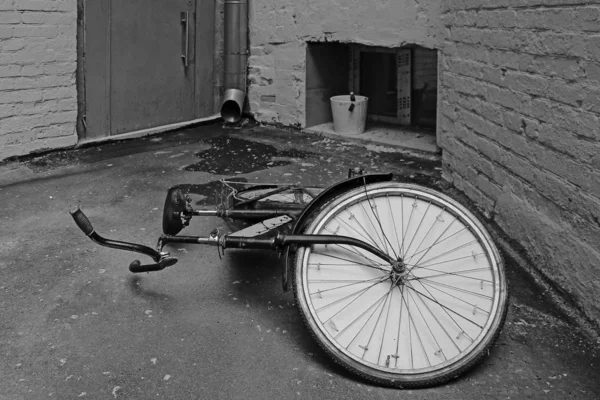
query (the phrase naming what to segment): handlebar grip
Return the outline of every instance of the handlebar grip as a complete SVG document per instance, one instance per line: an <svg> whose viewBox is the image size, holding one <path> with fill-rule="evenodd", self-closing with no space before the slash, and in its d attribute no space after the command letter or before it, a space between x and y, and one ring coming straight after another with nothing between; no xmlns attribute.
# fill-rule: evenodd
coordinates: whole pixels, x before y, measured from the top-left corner
<svg viewBox="0 0 600 400"><path fill-rule="evenodd" d="M161 270L165 268L165 266L159 264L155 264L141 265L141 262L138 260L132 261L129 267L130 272L135 273L150 272L157 271Z"/></svg>
<svg viewBox="0 0 600 400"><path fill-rule="evenodd" d="M70 213L78 227L88 236L92 234L94 230L91 223L87 217L79 207L74 211L70 211Z"/></svg>
<svg viewBox="0 0 600 400"><path fill-rule="evenodd" d="M164 269L177 263L178 259L175 257L169 256L162 259L157 263L155 264L141 265L141 262L138 260L133 261L129 266L129 270L134 273L148 272L159 271Z"/></svg>

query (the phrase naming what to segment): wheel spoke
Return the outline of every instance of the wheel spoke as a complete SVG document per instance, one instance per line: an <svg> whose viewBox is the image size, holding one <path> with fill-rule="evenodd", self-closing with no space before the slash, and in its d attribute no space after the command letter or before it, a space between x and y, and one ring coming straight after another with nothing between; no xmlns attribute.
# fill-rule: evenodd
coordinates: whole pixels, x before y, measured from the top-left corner
<svg viewBox="0 0 600 400"><path fill-rule="evenodd" d="M349 295L347 295L330 303L324 305L315 310L317 311L317 312L322 310L323 309L347 299L358 294L358 296L340 310L334 315L336 315L341 311L348 307L351 304L359 298L364 294L370 289L376 285L382 282L388 278L384 277L386 278L381 278L379 281L374 283L368 287L360 291L358 291Z"/></svg>
<svg viewBox="0 0 600 400"><path fill-rule="evenodd" d="M368 213L362 201L360 204L359 202L361 209L362 209L365 216L369 222L374 231L377 238L381 243L382 249L380 246L380 249L387 253L388 253L388 251L387 246L385 242L380 236L371 218L369 218ZM368 200L370 206L370 202L367 196L367 202ZM372 212L373 214L374 216L374 212Z"/></svg>
<svg viewBox="0 0 600 400"><path fill-rule="evenodd" d="M361 333L375 314L380 305L382 300L387 297L387 293L383 295L376 301L377 305L373 310L368 318L363 325L359 330L353 337L352 339L345 348L348 349ZM374 306L375 302L370 308L369 309ZM367 312L365 311L366 312L361 315L363 315Z"/></svg>
<svg viewBox="0 0 600 400"><path fill-rule="evenodd" d="M414 303L417 308L417 310L421 316L421 318L425 324L429 333L431 337L435 343L438 350L446 360L446 357L441 347L430 326L422 312L418 306L416 301L409 291L409 294L413 300ZM423 300L424 299L420 299L422 303L425 307L438 323L439 324L440 324L436 317L433 314L429 308ZM423 350L426 355L426 352L424 348ZM437 351L433 354L437 355ZM415 289L411 287L411 289L413 289L414 290ZM410 288L410 285L406 285L409 286Z"/></svg>
<svg viewBox="0 0 600 400"><path fill-rule="evenodd" d="M390 289L388 293L389 300L388 305L386 316L384 323L382 335L379 352L377 360L377 364L379 364L381 357L381 353L383 349L383 345L385 340L385 336L387 324L388 322L391 305L392 303L393 289L395 285L392 282Z"/></svg>
<svg viewBox="0 0 600 400"><path fill-rule="evenodd" d="M309 280L309 283L346 283L361 282L365 282L365 280L360 279L362 280L337 279L331 279L333 280L325 279L313 279ZM323 292L324 291L320 292L323 293Z"/></svg>
<svg viewBox="0 0 600 400"><path fill-rule="evenodd" d="M407 308L408 312L409 322L412 322L413 327L422 351L427 361L428 366L432 366L428 356L424 346L423 342L414 322L414 319L410 311L410 306L408 301L410 293L407 291ZM414 357L412 343L412 335L409 323L409 338L411 353L411 369L414 369ZM414 298L413 301L414 304Z"/></svg>
<svg viewBox="0 0 600 400"><path fill-rule="evenodd" d="M466 333L466 331L458 321L444 308L442 308L443 310L446 314L454 323L460 330L461 331L458 336L457 334L457 339L459 338L461 334L468 338L471 342L471 344L474 340ZM421 283L426 291L430 294L432 293ZM454 342L454 341L450 335L448 334L452 341ZM434 297L433 294L432 297Z"/></svg>
<svg viewBox="0 0 600 400"><path fill-rule="evenodd" d="M475 257L486 254L484 253L476 253L478 254L474 254L456 258L435 263L430 264L426 266L414 265L412 265L410 269L407 271L411 272L414 269L423 269L431 267L431 266L443 264L460 260L463 260L468 258Z"/></svg>
<svg viewBox="0 0 600 400"><path fill-rule="evenodd" d="M445 240L440 241L440 239L450 228L454 223L457 220L452 220L450 224L444 229L436 239L433 244L432 244L424 249L417 251L405 260L405 262L409 262L417 255L421 253L423 253L421 256L414 264L418 264L427 253L434 247Z"/></svg>
<svg viewBox="0 0 600 400"><path fill-rule="evenodd" d="M356 285L362 283L366 283L376 281L381 281L381 277L372 278L372 279L356 281L350 281L353 283L349 283L345 285L335 287L322 290L318 290L317 292L311 292L309 293L311 296L316 294L320 295L324 293L345 288ZM318 283L315 281L311 280L308 282L313 283ZM324 281L327 282L333 282L331 281Z"/></svg>
<svg viewBox="0 0 600 400"><path fill-rule="evenodd" d="M397 286L401 296L400 307L399 316L398 327L396 345L396 351L394 356L395 360L395 368L398 368L399 350L400 341L400 337L402 322L402 318L403 312L402 314L404 303L404 285L400 285L402 286Z"/></svg>
<svg viewBox="0 0 600 400"><path fill-rule="evenodd" d="M456 296L433 285L432 286L430 282L424 281L426 282L419 282L428 293L434 297L425 285L429 285L431 288L443 293L455 299L468 305L474 309L477 309L489 315L490 313L486 310L480 307L473 303L471 303L467 301L460 297Z"/></svg>
<svg viewBox="0 0 600 400"><path fill-rule="evenodd" d="M456 247L443 253L433 257L425 261L422 262L424 263L428 263L431 261L439 258L452 253L456 251L466 247L477 242L477 238L472 241ZM414 265L417 266L419 265Z"/></svg>
<svg viewBox="0 0 600 400"><path fill-rule="evenodd" d="M484 295L484 294L471 291L461 288L447 284L427 279L428 278L423 278L419 280L419 282L423 282L424 281L428 283L437 285L458 291L463 293L470 294L475 296L484 298L489 299L493 299L493 296Z"/></svg>
<svg viewBox="0 0 600 400"><path fill-rule="evenodd" d="M364 254L360 252L356 249L351 246L349 247L344 247L350 245L343 245L335 243L334 243L330 245L332 245L336 246L355 254L362 257L370 262L375 263L380 265L384 265L384 264L376 262L376 261L371 259ZM335 232L328 228L324 229L333 235L334 235L338 232L336 230ZM325 245L326 248L329 245Z"/></svg>
<svg viewBox="0 0 600 400"><path fill-rule="evenodd" d="M414 212L414 210L418 207L417 202L417 198L415 197L413 203L411 207L411 210L405 232L403 228L401 248L401 254L402 258L406 258L406 253L404 249L404 245L406 237L406 235L408 232L412 219Z"/></svg>
<svg viewBox="0 0 600 400"><path fill-rule="evenodd" d="M483 329L483 327L476 322L471 320L470 319L455 311L439 302L420 292L414 288L410 286L407 286L407 287L420 295L425 297L452 313L473 324L481 329Z"/></svg>
<svg viewBox="0 0 600 400"><path fill-rule="evenodd" d="M461 351L460 348L446 328L427 305L423 299L421 300L431 315L435 320L440 327L444 332L458 351L459 352ZM448 312L447 310L442 308L445 313L457 326L463 333L464 329L457 322ZM423 287L431 297L435 299L435 296L423 285ZM438 302L436 298L436 301L439 305L439 300Z"/></svg>
<svg viewBox="0 0 600 400"><path fill-rule="evenodd" d="M411 240L406 249L406 254L408 254L410 248L422 225L423 221L424 220L431 205L431 202L429 202L426 209L421 218L417 227L417 228L413 234Z"/></svg>
<svg viewBox="0 0 600 400"><path fill-rule="evenodd" d="M366 344L363 349L364 350L362 358L366 355L366 353L369 349L370 344L380 320L383 313L383 311L390 297L390 293L392 292L394 285L390 283L390 287L386 295L386 300L385 298L384 304L380 311L373 327L373 329Z"/></svg>
<svg viewBox="0 0 600 400"><path fill-rule="evenodd" d="M441 215L444 210L442 208L442 210L439 215L435 218L435 220L430 226L428 230L421 240L419 244L415 250L415 253L418 252L426 238L427 238L436 225L437 221L444 221L441 217ZM411 258L412 260L412 256L411 255L405 262L408 262ZM455 221L454 219L451 224ZM445 231L445 229L443 233L442 231L442 235ZM448 228L449 227L445 228L448 229ZM438 238L439 240L439 235Z"/></svg>
<svg viewBox="0 0 600 400"><path fill-rule="evenodd" d="M400 239L398 236L398 230L396 226L395 218L391 218L393 224L394 230L394 234L396 238L396 242L398 245L399 252L400 250ZM388 205L389 214L391 217L393 213L392 210L391 204L389 199L389 195L386 195L386 197ZM401 254L399 254L395 256L397 257L397 258L401 256Z"/></svg>
<svg viewBox="0 0 600 400"><path fill-rule="evenodd" d="M362 263L358 261L345 258L337 256L327 253L318 253L314 252L311 254L315 254L324 256L329 257L343 261L346 261L355 265L358 265L387 272L389 272L389 270L376 265Z"/></svg>
<svg viewBox="0 0 600 400"><path fill-rule="evenodd" d="M434 247L457 235L466 230L468 229L465 227L456 232L441 240L437 241L431 245L411 255L411 256L407 258L406 262L410 262L415 256L423 252L426 252L419 259L418 261L413 264L418 264L427 253ZM444 234L447 229L440 235L440 237ZM452 223L454 223L454 219Z"/></svg>
<svg viewBox="0 0 600 400"><path fill-rule="evenodd" d="M356 266L357 264L356 262L342 263L325 263L317 262L319 263L311 262L306 265L311 266L316 266L319 268L322 266Z"/></svg>
<svg viewBox="0 0 600 400"><path fill-rule="evenodd" d="M386 248L386 251L389 255L388 244L393 254L395 259L398 259L398 255L393 247L392 243L389 240L382 225L378 210L378 206L375 203L373 199L370 199L366 191L365 192L366 197L372 212L380 228L383 239L380 238ZM371 220L369 220L375 231L378 236L377 229L374 225ZM367 214L366 209L364 214ZM373 200L373 203L370 201ZM382 240L385 239L385 242ZM364 211L364 206L363 209Z"/></svg>
<svg viewBox="0 0 600 400"><path fill-rule="evenodd" d="M364 311L351 321L349 324L336 334L336 338L342 334L353 325L357 321L369 312L374 307L376 308L374 309L371 315L373 315L381 302L386 296L386 294L384 294L378 298L375 302ZM353 339L346 347L347 348L350 346L364 327L364 324L362 329L355 335ZM331 320L331 318L327 320Z"/></svg>
<svg viewBox="0 0 600 400"><path fill-rule="evenodd" d="M401 229L402 239L400 247L400 257L405 258L405 255L403 250L404 236L404 226L403 228L404 220L404 209L403 202L404 196L402 195L400 196L401 208L400 206L401 214Z"/></svg>
<svg viewBox="0 0 600 400"><path fill-rule="evenodd" d="M367 241L367 242L380 250L382 250L377 242L372 238L358 219L350 210L344 210L350 215L349 219L357 222L359 226L365 234L365 236L353 227L346 221L340 217L338 217L340 221L346 225L350 229Z"/></svg>
<svg viewBox="0 0 600 400"><path fill-rule="evenodd" d="M424 277L417 276L407 279L410 280L418 280L431 278L449 275L458 276L462 278L476 280L488 283L493 283L493 281L474 277L465 276L461 274L468 273L485 271L489 271L489 267L478 268L466 270L450 272L447 272L425 267L421 267L420 270L426 270L436 272L440 273L435 275L422 276Z"/></svg>

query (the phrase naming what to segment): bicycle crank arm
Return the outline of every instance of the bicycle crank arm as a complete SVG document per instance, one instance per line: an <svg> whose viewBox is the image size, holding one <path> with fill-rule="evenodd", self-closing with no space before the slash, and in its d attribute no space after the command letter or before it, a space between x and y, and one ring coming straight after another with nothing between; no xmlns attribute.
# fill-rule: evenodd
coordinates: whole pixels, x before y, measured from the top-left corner
<svg viewBox="0 0 600 400"><path fill-rule="evenodd" d="M129 269L132 273L148 272L161 270L169 266L173 265L177 262L177 258L171 256L166 252L159 251L144 245L128 242L120 241L104 238L96 232L88 218L79 207L73 211L69 211L77 226L93 241L102 246L122 250L140 253L151 257L155 263L153 264L141 265L140 260L135 260L130 264Z"/></svg>

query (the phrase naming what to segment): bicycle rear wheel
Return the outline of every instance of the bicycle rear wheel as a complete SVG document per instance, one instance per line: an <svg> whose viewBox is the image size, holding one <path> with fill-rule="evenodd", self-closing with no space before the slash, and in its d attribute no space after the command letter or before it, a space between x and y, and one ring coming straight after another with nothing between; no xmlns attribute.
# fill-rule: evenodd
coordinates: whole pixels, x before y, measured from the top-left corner
<svg viewBox="0 0 600 400"><path fill-rule="evenodd" d="M361 249L344 245L316 245L299 249L295 258L294 289L297 304L308 328L325 351L344 367L362 377L382 385L397 387L419 387L439 384L457 376L478 362L497 338L505 320L508 303L507 287L502 259L486 230L468 210L451 198L435 191L415 185L387 182L359 187L343 194L326 204L314 215L304 234L334 234L354 237L377 247L397 260L393 265Z"/></svg>

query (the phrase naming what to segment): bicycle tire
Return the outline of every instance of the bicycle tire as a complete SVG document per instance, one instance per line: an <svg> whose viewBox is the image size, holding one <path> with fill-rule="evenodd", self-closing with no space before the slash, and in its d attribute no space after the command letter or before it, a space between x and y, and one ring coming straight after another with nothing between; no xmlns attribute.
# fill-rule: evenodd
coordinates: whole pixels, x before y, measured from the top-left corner
<svg viewBox="0 0 600 400"><path fill-rule="evenodd" d="M336 197L316 211L305 229L304 234L336 234L354 237L368 242L403 262L393 267L364 250L340 245L315 245L298 249L294 263L293 283L295 299L301 315L310 332L327 354L345 368L363 379L385 386L400 388L412 388L439 385L460 375L478 363L497 339L505 320L508 306L508 293L503 261L489 234L473 214L455 200L434 190L411 184L384 182L358 187Z"/></svg>
<svg viewBox="0 0 600 400"><path fill-rule="evenodd" d="M180 217L176 215L185 210L186 206L186 199L182 190L176 186L168 190L163 208L162 229L164 234L171 235L177 235L184 227Z"/></svg>

